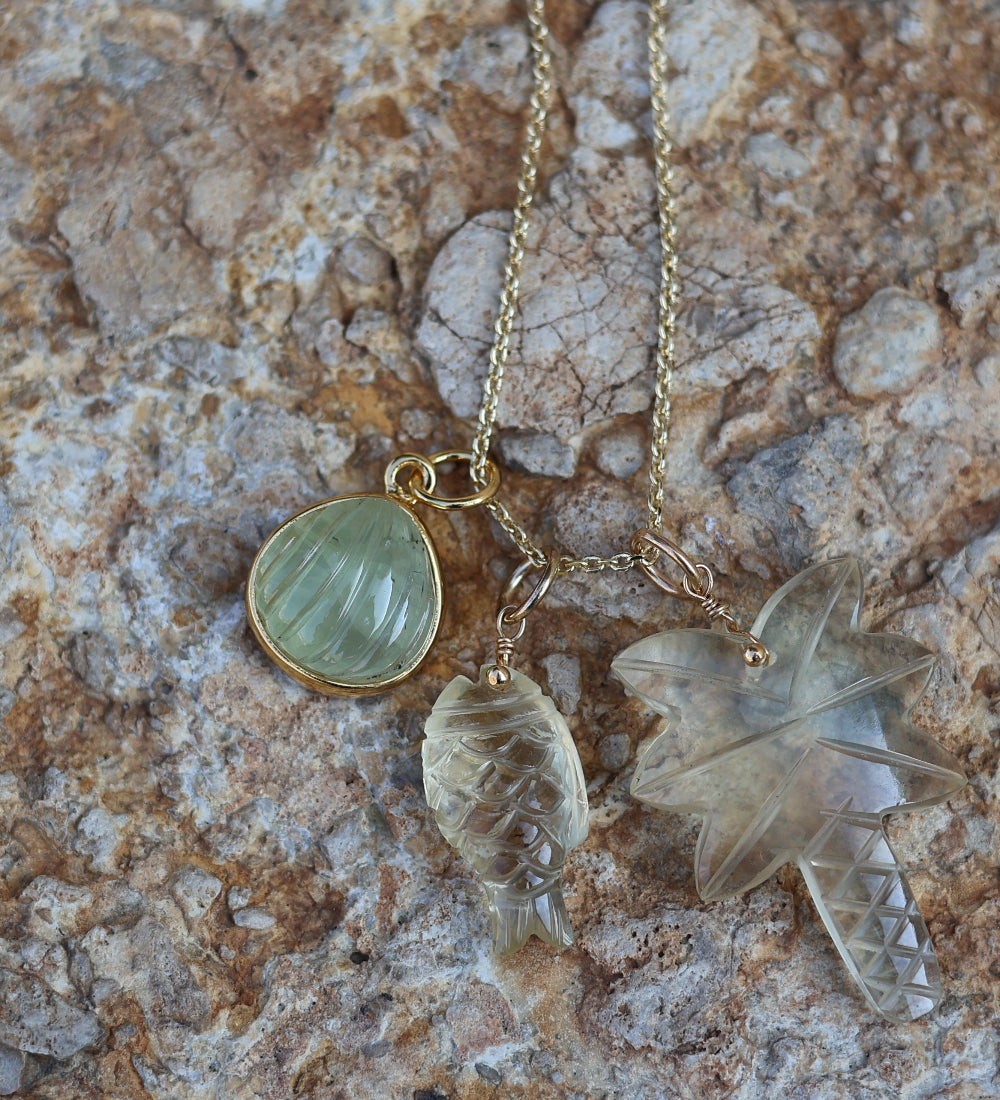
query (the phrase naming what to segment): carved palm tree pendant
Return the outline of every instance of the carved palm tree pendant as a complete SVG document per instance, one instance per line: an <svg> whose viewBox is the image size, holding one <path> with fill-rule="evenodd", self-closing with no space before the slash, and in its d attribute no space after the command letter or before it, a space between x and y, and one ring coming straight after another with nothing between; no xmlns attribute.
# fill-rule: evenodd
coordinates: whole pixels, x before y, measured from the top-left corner
<svg viewBox="0 0 1000 1100"><path fill-rule="evenodd" d="M634 797L661 810L697 812L704 817L695 857L697 889L706 902L732 896L759 884L789 860L798 864L822 918L848 968L874 1009L893 1020L908 1021L930 1010L942 997L940 974L929 933L882 826L885 814L931 805L950 796L966 782L956 759L910 722L909 715L925 688L935 657L920 645L897 635L863 633L858 624L863 585L857 560L844 558L809 567L780 588L762 608L751 630L772 653L769 666L751 669L743 659L743 640L711 630L685 629L656 634L631 646L616 657L611 667L627 688L669 721L641 756L631 787Z"/></svg>

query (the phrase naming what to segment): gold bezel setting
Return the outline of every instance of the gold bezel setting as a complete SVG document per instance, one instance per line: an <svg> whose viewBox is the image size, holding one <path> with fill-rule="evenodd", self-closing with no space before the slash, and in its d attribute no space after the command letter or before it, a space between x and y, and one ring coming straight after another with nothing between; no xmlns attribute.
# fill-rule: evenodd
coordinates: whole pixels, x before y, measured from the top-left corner
<svg viewBox="0 0 1000 1100"><path fill-rule="evenodd" d="M398 496L378 493L358 493L334 497L309 505L287 518L272 531L262 543L253 560L246 585L245 598L247 617L254 634L267 655L280 669L300 683L323 694L348 696L378 694L391 688L413 674L425 659L438 634L443 615L443 585L437 553L429 532L412 508ZM306 515L338 502L359 499L389 500L407 513L420 535L427 553L432 593L432 626L424 640L404 666L375 682L360 685L318 675L290 657L275 645L261 619L256 606L256 584L260 561L273 540L289 525Z"/></svg>

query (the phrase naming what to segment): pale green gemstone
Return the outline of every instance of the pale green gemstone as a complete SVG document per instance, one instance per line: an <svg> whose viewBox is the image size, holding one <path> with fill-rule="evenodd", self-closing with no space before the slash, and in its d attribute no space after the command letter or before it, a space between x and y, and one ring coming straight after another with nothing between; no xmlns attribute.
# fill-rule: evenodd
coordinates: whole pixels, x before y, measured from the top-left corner
<svg viewBox="0 0 1000 1100"><path fill-rule="evenodd" d="M271 535L259 553L251 575L250 602L258 633L292 666L325 685L347 689L373 690L399 679L417 666L434 640L441 614L441 594L436 559L427 533L409 509L389 497L355 496L330 500L292 518Z"/></svg>

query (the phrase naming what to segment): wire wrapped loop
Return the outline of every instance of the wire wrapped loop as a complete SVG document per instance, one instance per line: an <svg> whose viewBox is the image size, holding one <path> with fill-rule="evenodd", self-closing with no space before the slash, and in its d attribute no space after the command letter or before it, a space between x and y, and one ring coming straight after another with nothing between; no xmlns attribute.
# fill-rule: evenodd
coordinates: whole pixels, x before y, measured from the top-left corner
<svg viewBox="0 0 1000 1100"><path fill-rule="evenodd" d="M489 683L495 688L501 688L507 685L511 679L510 665L515 651L515 643L523 635L526 628L525 617L515 621L512 613L518 609L511 603L499 609L496 620L497 636L495 651L495 663L488 673Z"/></svg>
<svg viewBox="0 0 1000 1100"><path fill-rule="evenodd" d="M639 559L640 567L655 584L674 598L698 603L711 621L721 620L729 632L744 640L743 655L746 665L756 668L766 666L770 660L770 653L760 639L741 627L730 606L713 595L714 575L707 564L692 561L678 545L658 532L645 528L635 533L630 546ZM677 582L668 577L661 564L665 558L679 568L681 575ZM649 554L650 550L655 551L655 556Z"/></svg>

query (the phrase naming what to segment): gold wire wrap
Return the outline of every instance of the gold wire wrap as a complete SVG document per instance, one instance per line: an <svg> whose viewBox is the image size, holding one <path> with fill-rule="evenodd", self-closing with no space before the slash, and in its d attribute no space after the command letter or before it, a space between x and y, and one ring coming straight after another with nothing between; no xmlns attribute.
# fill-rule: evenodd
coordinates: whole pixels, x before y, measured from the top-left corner
<svg viewBox="0 0 1000 1100"><path fill-rule="evenodd" d="M745 640L743 652L745 662L752 667L764 667L770 662L770 653L758 637L741 627L730 606L712 595L715 577L708 564L692 561L676 543L662 535L647 528L636 532L631 541L632 550L639 557L642 570L657 586L674 598L698 603L711 621L721 620L729 632ZM675 583L664 571L664 558L672 562L682 571L679 583ZM657 559L650 562L644 555L649 549L658 553Z"/></svg>
<svg viewBox="0 0 1000 1100"><path fill-rule="evenodd" d="M498 611L496 622L497 634L495 649L495 663L487 672L488 681L493 688L501 688L507 685L512 679L510 666L515 650L515 642L522 637L526 628L526 618L514 621L510 614L517 610L514 605L507 605ZM508 634L507 630L516 626L512 634Z"/></svg>
<svg viewBox="0 0 1000 1100"><path fill-rule="evenodd" d="M502 688L511 681L510 665L515 651L515 643L524 633L527 617L544 597L560 572L561 560L559 552L552 548L544 550L546 562L540 576L527 596L519 605L513 602L517 590L536 565L528 559L523 560L512 572L501 591L500 604L496 619L497 633L494 664L487 672L488 682L495 688Z"/></svg>

